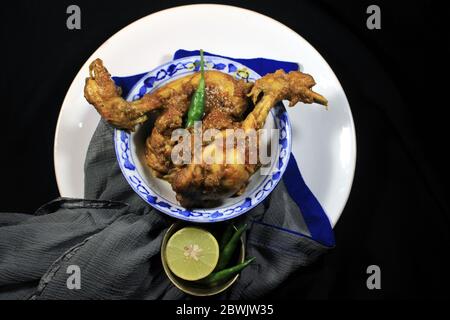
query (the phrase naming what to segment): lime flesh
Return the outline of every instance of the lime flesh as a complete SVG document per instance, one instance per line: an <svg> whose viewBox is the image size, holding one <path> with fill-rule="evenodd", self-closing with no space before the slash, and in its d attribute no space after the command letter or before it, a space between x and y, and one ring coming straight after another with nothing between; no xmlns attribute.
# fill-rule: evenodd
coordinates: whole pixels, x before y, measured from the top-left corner
<svg viewBox="0 0 450 320"><path fill-rule="evenodd" d="M168 266L173 273L180 278L185 280L194 281L201 279L209 275L215 269L219 256L219 247L217 241L211 233L200 228L194 227L185 227L172 235L167 244L166 249L166 258Z"/></svg>

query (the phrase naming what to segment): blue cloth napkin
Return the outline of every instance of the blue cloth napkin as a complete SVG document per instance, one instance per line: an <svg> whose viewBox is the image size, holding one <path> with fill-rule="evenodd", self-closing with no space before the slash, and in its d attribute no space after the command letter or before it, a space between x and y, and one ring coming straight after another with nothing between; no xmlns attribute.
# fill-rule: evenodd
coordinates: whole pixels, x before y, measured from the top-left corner
<svg viewBox="0 0 450 320"><path fill-rule="evenodd" d="M287 168L283 176L283 181L290 196L296 203L301 213L309 234L305 234L305 230L297 230L287 229L281 226L265 224L268 227L278 228L282 230L300 236L306 236L326 246L333 247L335 243L333 231L328 218L324 210L314 195L305 183L293 154L291 154ZM220 57L235 61L253 70L262 76L268 73L272 73L279 69L282 69L287 72L299 70L299 63L281 61L272 59L258 58L247 59L227 57L204 51L204 56L211 56ZM146 73L125 77L113 77L116 84L122 88L123 96L127 96L129 92L133 87ZM174 60L194 56L200 56L199 50L190 51L181 49L176 51L173 57Z"/></svg>

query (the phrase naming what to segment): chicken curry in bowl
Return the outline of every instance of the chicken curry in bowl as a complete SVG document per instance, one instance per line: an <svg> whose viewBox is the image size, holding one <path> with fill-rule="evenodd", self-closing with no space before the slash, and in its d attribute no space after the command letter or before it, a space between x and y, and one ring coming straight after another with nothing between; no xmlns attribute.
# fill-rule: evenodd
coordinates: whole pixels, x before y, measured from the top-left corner
<svg viewBox="0 0 450 320"><path fill-rule="evenodd" d="M121 97L121 89L117 87L100 59L95 59L90 66L90 75L86 80L84 93L88 102L93 105L102 117L116 128L132 131L153 117L153 123L148 135L145 139L143 160L154 176L169 182L176 195L176 199L183 208L215 207L226 198L244 194L251 178L261 166L259 159L252 161L252 156L260 147L259 136L252 140L251 135L245 136L240 145L233 138L231 144L226 142L231 134L237 131L245 133L257 132L263 128L270 111L279 101L288 100L293 107L297 102L327 104L326 98L312 90L315 82L312 76L298 71L285 72L280 70L253 81L238 79L229 74L215 70L190 73L167 83L145 94L137 100L128 101ZM194 99L203 81L204 86L203 93L203 107L199 121L202 132L210 132L210 138L202 141L198 147L198 153L192 152L183 163L177 160L187 157L175 152L182 143L191 142L188 146L189 151L196 149L194 141L196 126L186 128L186 119L192 109ZM173 140L174 133L181 129L193 135L181 135L181 139Z"/></svg>

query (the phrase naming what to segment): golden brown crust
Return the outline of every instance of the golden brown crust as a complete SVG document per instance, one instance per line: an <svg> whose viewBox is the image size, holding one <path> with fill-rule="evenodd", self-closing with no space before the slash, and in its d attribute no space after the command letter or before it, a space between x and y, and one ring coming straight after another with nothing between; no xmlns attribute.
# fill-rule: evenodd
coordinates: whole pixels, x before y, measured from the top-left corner
<svg viewBox="0 0 450 320"><path fill-rule="evenodd" d="M224 143L220 144L214 143L221 140L226 142L227 134L225 129L240 128L246 130L262 128L270 109L278 102L284 99L289 100L291 106L300 101L307 103L316 102L327 106L327 99L310 89L316 84L311 75L295 71L289 73L279 70L258 80L254 84L239 80L218 71L205 71L206 90L205 113L202 124L204 129L214 128L219 130L211 143L204 143L201 151L204 159L211 154L223 154L214 164L198 163L176 166L172 163L171 156L175 142L170 140L173 130L183 127L185 116L189 108L191 96L200 81L200 74L196 73L175 80L134 102L127 102L120 95L120 88L116 87L109 74L100 59L95 59L90 66L90 77L86 79L85 97L108 122L117 127L132 130L139 124L147 120L148 113L155 110L160 112L145 145L145 161L155 175L163 178L170 182L179 202L185 207L197 207L213 205L225 197L243 193L251 175L259 168L259 163L249 163L249 140L246 140L244 156L240 154L233 143L229 149L224 148ZM255 106L247 116L243 119L247 111L250 98ZM232 159L231 163L225 163L225 159Z"/></svg>

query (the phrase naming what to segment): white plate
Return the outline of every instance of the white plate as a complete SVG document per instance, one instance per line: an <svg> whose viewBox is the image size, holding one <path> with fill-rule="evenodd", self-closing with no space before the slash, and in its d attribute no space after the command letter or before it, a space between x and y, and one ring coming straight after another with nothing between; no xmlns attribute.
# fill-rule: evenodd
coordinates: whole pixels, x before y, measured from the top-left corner
<svg viewBox="0 0 450 320"><path fill-rule="evenodd" d="M147 16L127 26L114 35L95 51L80 69L66 95L60 113L55 134L54 157L57 183L61 196L72 197L83 197L84 181L84 162L88 145L99 120L99 114L84 100L83 91L85 79L88 75L88 64L95 58L100 57L113 75L122 76L131 75L148 71L172 59L173 53L178 49L194 50L199 48L226 56L242 58L264 57L301 63L304 72L312 74L318 84L313 88L329 100L329 111L315 105L306 105L288 109L293 129L293 152L305 181L322 205L334 227L347 201L352 185L356 161L356 142L354 124L350 108L344 92L338 80L330 67L317 51L305 40L292 30L275 20L255 12L235 7L218 5L189 5L161 11Z"/></svg>

